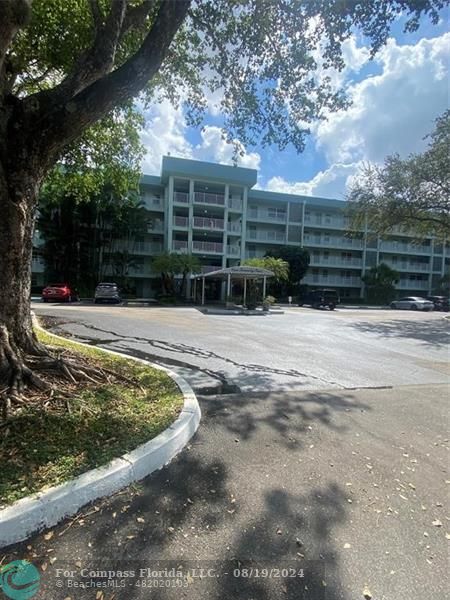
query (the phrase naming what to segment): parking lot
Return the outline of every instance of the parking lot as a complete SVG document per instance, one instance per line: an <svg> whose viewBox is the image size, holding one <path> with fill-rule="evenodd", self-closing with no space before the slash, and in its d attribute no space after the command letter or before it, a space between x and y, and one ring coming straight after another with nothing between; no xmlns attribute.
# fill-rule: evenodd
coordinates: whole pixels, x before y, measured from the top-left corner
<svg viewBox="0 0 450 600"><path fill-rule="evenodd" d="M267 316L207 315L192 307L169 308L153 307L136 308L120 306L43 305L36 303L34 307L37 314L57 317L60 327L78 338L117 350L134 352L139 355L168 365L194 380L202 375L238 388L242 391L333 389L438 383L448 382L448 344L450 336L450 323L441 312L424 313L409 311L342 309L333 312L313 310L308 308L286 308L284 314L271 314Z"/></svg>

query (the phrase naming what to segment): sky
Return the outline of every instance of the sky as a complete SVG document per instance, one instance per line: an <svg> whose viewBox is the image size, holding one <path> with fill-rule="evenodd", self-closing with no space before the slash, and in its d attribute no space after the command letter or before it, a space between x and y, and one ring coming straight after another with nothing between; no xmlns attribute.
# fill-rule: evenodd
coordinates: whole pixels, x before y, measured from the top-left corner
<svg viewBox="0 0 450 600"><path fill-rule="evenodd" d="M437 26L424 19L418 31L411 34L404 34L401 20L395 24L387 43L371 61L368 48L356 33L343 46L345 69L332 75L343 86L352 102L350 107L330 114L327 120L314 125L303 153L299 154L291 146L282 151L275 147L247 147L238 165L258 169L258 188L275 191L342 199L362 165L368 162L382 164L387 155L398 153L403 157L424 150L428 141L422 139L433 129L435 119L449 107L449 79L450 35L447 10ZM221 117L213 97L208 99L208 111L205 117L203 130L187 127L182 108L175 108L167 101L152 106L145 111L146 125L140 137L147 151L142 166L143 173L159 175L163 154L232 165L233 148L222 140L220 125Z"/></svg>

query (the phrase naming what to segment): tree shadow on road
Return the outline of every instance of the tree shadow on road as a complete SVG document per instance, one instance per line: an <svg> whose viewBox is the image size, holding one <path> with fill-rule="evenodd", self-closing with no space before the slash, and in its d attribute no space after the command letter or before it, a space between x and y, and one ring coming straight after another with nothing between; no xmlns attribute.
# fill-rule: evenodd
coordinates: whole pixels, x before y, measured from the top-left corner
<svg viewBox="0 0 450 600"><path fill-rule="evenodd" d="M339 433L343 433L348 429L345 423L337 423L335 418L337 414L358 411L370 411L371 407L357 399L352 393L340 390L335 392L290 392L239 394L235 394L202 398L202 408L204 416L214 420L215 426L226 430L241 440L251 440L264 426L276 433L276 441L290 449L297 448L306 442L306 435L314 424L321 424Z"/></svg>
<svg viewBox="0 0 450 600"><path fill-rule="evenodd" d="M414 340L421 342L425 345L437 348L442 348L447 347L450 342L450 321L443 318L442 319L424 320L401 320L401 319L382 321L364 321L348 323L347 327L352 327L363 333L367 333L384 338L398 338Z"/></svg>

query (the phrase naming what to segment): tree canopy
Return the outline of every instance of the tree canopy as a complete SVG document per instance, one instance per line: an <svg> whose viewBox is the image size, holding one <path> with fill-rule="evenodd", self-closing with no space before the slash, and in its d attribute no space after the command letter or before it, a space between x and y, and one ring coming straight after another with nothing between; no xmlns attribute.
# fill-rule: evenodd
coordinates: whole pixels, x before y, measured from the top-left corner
<svg viewBox="0 0 450 600"><path fill-rule="evenodd" d="M245 260L243 264L246 265L262 268L271 271L274 275L274 281L278 283L286 282L289 278L289 273L290 267L288 262L282 259L269 256L266 256L261 258L252 258Z"/></svg>
<svg viewBox="0 0 450 600"><path fill-rule="evenodd" d="M368 270L361 278L365 285L366 296L369 301L379 304L386 304L395 297L395 285L393 285L399 281L399 273L384 263L380 263L378 266L375 266Z"/></svg>
<svg viewBox="0 0 450 600"><path fill-rule="evenodd" d="M430 140L428 147L422 154L414 154L403 160L399 155L388 156L383 166L369 164L364 167L348 195L353 228L360 229L366 226L373 232L380 235L391 233L394 229L415 234L417 238L433 236L441 240L450 238L450 110L437 119L434 131L426 137Z"/></svg>
<svg viewBox="0 0 450 600"><path fill-rule="evenodd" d="M308 269L310 261L310 257L309 253L306 249L295 246L280 246L279 248L275 248L266 253L266 256L269 256L281 259L289 264L289 270L287 280L281 284L281 289L277 292L285 295L295 295L299 294L301 281L305 275Z"/></svg>

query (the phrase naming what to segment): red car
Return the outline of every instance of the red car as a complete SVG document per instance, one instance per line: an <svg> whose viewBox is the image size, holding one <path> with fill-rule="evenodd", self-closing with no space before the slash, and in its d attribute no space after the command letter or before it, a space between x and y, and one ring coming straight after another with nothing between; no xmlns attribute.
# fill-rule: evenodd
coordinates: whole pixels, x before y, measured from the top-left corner
<svg viewBox="0 0 450 600"><path fill-rule="evenodd" d="M58 283L54 284L51 284L44 288L42 292L42 301L45 302L55 301L56 302L67 302L78 301L78 295L75 289L68 284L64 283Z"/></svg>

